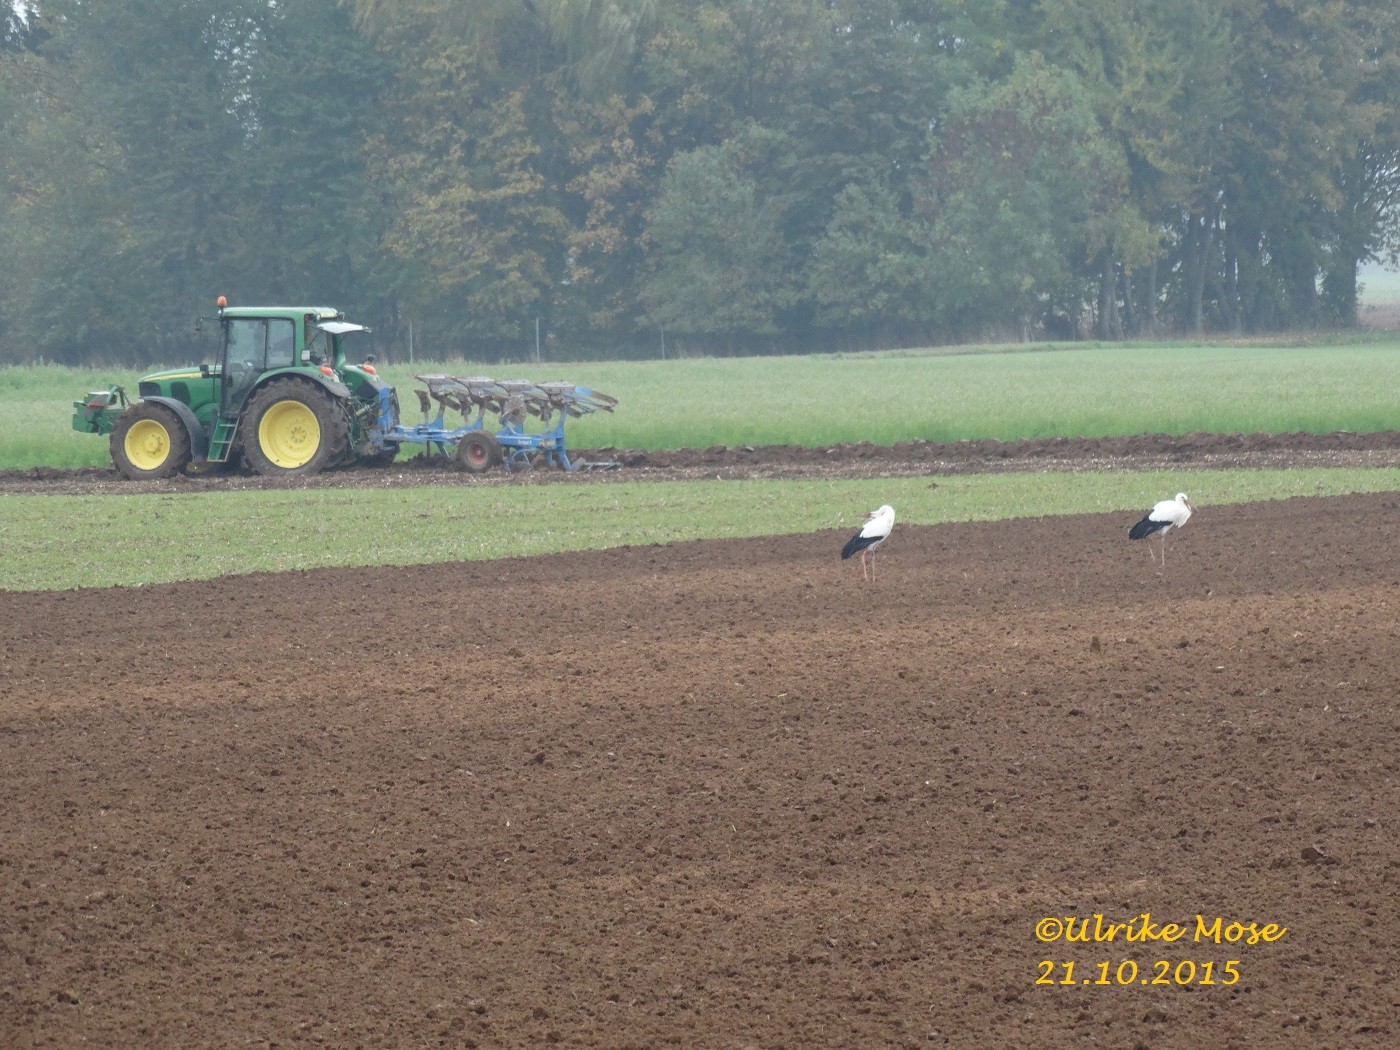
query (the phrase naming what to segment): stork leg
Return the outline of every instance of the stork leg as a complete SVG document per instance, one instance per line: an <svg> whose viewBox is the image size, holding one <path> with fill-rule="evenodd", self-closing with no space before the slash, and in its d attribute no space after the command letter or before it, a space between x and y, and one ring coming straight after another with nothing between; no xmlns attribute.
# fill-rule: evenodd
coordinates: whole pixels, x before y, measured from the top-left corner
<svg viewBox="0 0 1400 1050"><path fill-rule="evenodd" d="M861 551L861 563L864 580L868 582L870 579L870 575L867 560L867 551Z"/></svg>

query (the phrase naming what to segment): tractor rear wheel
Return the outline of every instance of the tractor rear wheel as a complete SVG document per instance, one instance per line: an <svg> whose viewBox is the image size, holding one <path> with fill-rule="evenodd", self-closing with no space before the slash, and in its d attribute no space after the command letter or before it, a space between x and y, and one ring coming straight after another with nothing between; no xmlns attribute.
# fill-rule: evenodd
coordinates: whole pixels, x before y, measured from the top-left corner
<svg viewBox="0 0 1400 1050"><path fill-rule="evenodd" d="M500 444L495 435L485 431L473 431L460 439L456 448L456 461L459 469L471 473L484 473L502 462L503 458Z"/></svg>
<svg viewBox="0 0 1400 1050"><path fill-rule="evenodd" d="M168 478L183 470L192 458L190 435L174 411L157 402L136 401L118 419L109 437L109 446L114 466L127 478L135 480Z"/></svg>
<svg viewBox="0 0 1400 1050"><path fill-rule="evenodd" d="M316 384L295 378L273 380L254 393L245 409L242 446L245 459L255 472L264 476L308 476L338 465L345 459L349 446L349 427L341 404L330 392Z"/></svg>

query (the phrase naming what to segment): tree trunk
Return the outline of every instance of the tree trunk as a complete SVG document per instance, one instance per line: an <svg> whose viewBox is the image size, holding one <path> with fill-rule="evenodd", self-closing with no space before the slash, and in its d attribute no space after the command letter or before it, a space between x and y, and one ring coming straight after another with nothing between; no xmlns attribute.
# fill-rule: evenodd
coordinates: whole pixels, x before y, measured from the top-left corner
<svg viewBox="0 0 1400 1050"><path fill-rule="evenodd" d="M1343 327L1352 328L1357 326L1359 318L1357 279L1359 261L1365 253L1362 236L1357 235L1355 224L1343 222L1335 255L1324 271L1323 282L1323 304L1330 321Z"/></svg>
<svg viewBox="0 0 1400 1050"><path fill-rule="evenodd" d="M1358 257L1354 250L1343 244L1339 252L1340 257L1334 265L1335 271L1329 271L1327 280L1331 286L1329 298L1337 323L1347 328L1355 328L1359 323L1357 278L1358 268Z"/></svg>
<svg viewBox="0 0 1400 1050"><path fill-rule="evenodd" d="M1112 252L1107 250L1104 254L1102 268L1100 273L1097 318L1095 330L1096 337L1103 340L1116 340L1122 338L1122 331L1118 316L1116 288L1117 281L1116 266Z"/></svg>
<svg viewBox="0 0 1400 1050"><path fill-rule="evenodd" d="M1285 265L1289 287L1290 325L1294 327L1315 328L1318 322L1318 304L1317 283L1319 271L1312 245L1300 240L1294 246Z"/></svg>
<svg viewBox="0 0 1400 1050"><path fill-rule="evenodd" d="M1239 282L1238 252L1236 238L1232 236L1227 224L1227 233L1222 240L1225 249L1224 292L1231 321L1231 331L1235 336L1243 333L1243 312Z"/></svg>
<svg viewBox="0 0 1400 1050"><path fill-rule="evenodd" d="M1147 292L1144 304L1145 336L1154 337L1158 334L1157 304L1158 296L1157 274L1158 270L1158 259L1154 257L1148 269Z"/></svg>
<svg viewBox="0 0 1400 1050"><path fill-rule="evenodd" d="M1100 271L1095 311L1094 335L1096 339L1105 340L1109 338L1107 331L1107 303L1108 295L1103 274L1104 266Z"/></svg>
<svg viewBox="0 0 1400 1050"><path fill-rule="evenodd" d="M1125 268L1121 274L1121 283L1123 307L1122 313L1123 329L1124 336L1133 337L1139 334L1139 325L1133 291L1133 274Z"/></svg>
<svg viewBox="0 0 1400 1050"><path fill-rule="evenodd" d="M1215 201L1207 203L1206 212L1198 218L1193 216L1190 221L1191 236L1188 242L1187 269L1189 296L1189 315L1192 334L1197 338L1204 338L1203 296L1207 269L1213 242L1215 223Z"/></svg>
<svg viewBox="0 0 1400 1050"><path fill-rule="evenodd" d="M1357 269L1360 261L1366 257L1368 234L1376 232L1383 214L1393 211L1394 205L1400 203L1400 191L1395 188L1393 173L1394 153L1374 152L1365 145L1359 145L1348 161L1341 166L1339 183L1345 199L1335 218L1337 247L1333 260L1325 267L1323 282L1323 306L1330 322L1347 327L1355 327L1358 323Z"/></svg>

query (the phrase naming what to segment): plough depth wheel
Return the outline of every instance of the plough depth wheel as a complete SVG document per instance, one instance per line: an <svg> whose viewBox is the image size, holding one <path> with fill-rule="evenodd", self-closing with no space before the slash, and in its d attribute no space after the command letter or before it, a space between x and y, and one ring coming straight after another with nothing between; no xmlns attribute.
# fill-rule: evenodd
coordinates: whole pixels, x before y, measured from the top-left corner
<svg viewBox="0 0 1400 1050"><path fill-rule="evenodd" d="M463 436L458 443L456 451L456 460L460 469L470 473L483 473L500 464L503 458L501 444L493 434L485 431L476 431Z"/></svg>

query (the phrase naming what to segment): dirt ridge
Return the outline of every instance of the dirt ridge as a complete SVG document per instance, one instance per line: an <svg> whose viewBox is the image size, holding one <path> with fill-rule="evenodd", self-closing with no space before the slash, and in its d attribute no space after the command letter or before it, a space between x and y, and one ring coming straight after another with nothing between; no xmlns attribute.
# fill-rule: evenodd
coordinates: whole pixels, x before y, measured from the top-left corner
<svg viewBox="0 0 1400 1050"><path fill-rule="evenodd" d="M751 478L857 477L1057 470L1135 470L1199 468L1273 469L1297 466L1400 466L1400 431L1226 434L1195 432L1179 435L1146 434L1118 437L939 442L916 440L887 445L859 442L817 447L792 445L726 446L672 450L649 450L609 447L576 450L570 455L577 463L615 463L616 469L569 474L551 469L471 475L456 471L444 457L408 456L386 468L354 467L304 479L267 479L246 473L190 474L163 481L131 482L109 467L60 468L44 467L0 471L0 493L81 495L108 492L170 492L277 489L526 484L608 481L683 480L700 477Z"/></svg>

